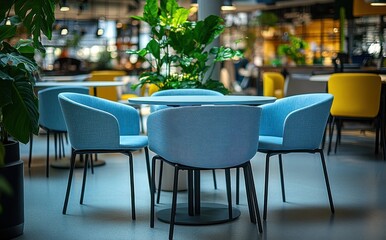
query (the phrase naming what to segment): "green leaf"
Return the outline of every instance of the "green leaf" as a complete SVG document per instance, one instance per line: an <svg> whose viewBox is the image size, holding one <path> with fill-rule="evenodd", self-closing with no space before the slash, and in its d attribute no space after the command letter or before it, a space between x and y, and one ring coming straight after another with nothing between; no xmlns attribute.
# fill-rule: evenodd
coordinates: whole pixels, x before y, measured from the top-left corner
<svg viewBox="0 0 386 240"><path fill-rule="evenodd" d="M9 26L7 25L4 25L0 26L0 41L4 40L5 39L13 37L16 33L16 29L17 29L16 25Z"/></svg>
<svg viewBox="0 0 386 240"><path fill-rule="evenodd" d="M26 71L33 73L38 71L38 67L37 64L28 58L20 54L20 53L13 52L11 53L1 54L0 57L0 66L8 65L11 66L18 66L23 65Z"/></svg>
<svg viewBox="0 0 386 240"><path fill-rule="evenodd" d="M159 44L156 40L152 39L153 40L150 40L146 47L146 48L149 52L150 53L157 59L161 58L160 57L160 48Z"/></svg>
<svg viewBox="0 0 386 240"><path fill-rule="evenodd" d="M21 39L16 43L15 47L18 51L19 52L24 56L28 58L32 61L34 61L35 49L34 44L33 46L33 41L29 39Z"/></svg>
<svg viewBox="0 0 386 240"><path fill-rule="evenodd" d="M21 0L15 0L15 12L22 20L24 25L32 35L36 47L39 45L39 39L41 32L46 35L49 40L52 36L52 27L55 20L54 11L55 13L55 0L27 0L29 1Z"/></svg>
<svg viewBox="0 0 386 240"><path fill-rule="evenodd" d="M11 89L13 82L14 79L7 74L2 71L0 71L0 80L1 78L0 85L0 108L4 107L4 106L9 104L13 102L12 101L11 92L8 90Z"/></svg>
<svg viewBox="0 0 386 240"><path fill-rule="evenodd" d="M161 0L161 7L162 11L163 11L169 15L173 16L175 12L179 7L177 2L175 1L177 0Z"/></svg>
<svg viewBox="0 0 386 240"><path fill-rule="evenodd" d="M150 24L148 25L154 25L158 23L159 21L159 16L158 12L159 12L158 8L158 4L157 0L147 0L145 6L144 5L144 10L143 17L146 22Z"/></svg>
<svg viewBox="0 0 386 240"><path fill-rule="evenodd" d="M12 67L11 71L15 77L15 81L12 82L11 87L6 88L10 91L12 101L13 102L2 107L3 119L3 125L6 131L17 140L23 143L28 143L30 137L30 133L37 134L38 132L38 121L39 117L38 108L38 102L37 98L34 93L32 84L33 80L28 77L24 72L20 70L24 66L20 66L16 67ZM2 88L5 81L0 81L1 86Z"/></svg>
<svg viewBox="0 0 386 240"><path fill-rule="evenodd" d="M180 8L178 9L177 9L173 15L172 21L171 25L176 28L185 22L186 22L189 16L190 11L188 9Z"/></svg>

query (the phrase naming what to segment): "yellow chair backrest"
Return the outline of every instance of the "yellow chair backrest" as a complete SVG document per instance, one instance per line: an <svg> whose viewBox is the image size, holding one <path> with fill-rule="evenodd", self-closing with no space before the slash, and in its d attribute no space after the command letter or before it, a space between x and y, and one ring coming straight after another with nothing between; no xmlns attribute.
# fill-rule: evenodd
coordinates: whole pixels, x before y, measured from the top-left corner
<svg viewBox="0 0 386 240"><path fill-rule="evenodd" d="M88 79L91 81L114 81L116 77L123 76L127 75L125 71L111 70L106 70L102 71L92 71L91 73L91 77ZM117 87L98 87L97 92L97 96L103 98L108 99L113 101L117 101L118 100L118 96ZM90 89L90 94L94 96L94 92L93 89Z"/></svg>
<svg viewBox="0 0 386 240"><path fill-rule="evenodd" d="M331 109L331 114L334 116L357 117L372 118L377 116L380 108L381 86L382 84L380 76L376 74L364 73L336 73L331 75L328 82L328 92L331 93L334 97L333 103Z"/></svg>
<svg viewBox="0 0 386 240"><path fill-rule="evenodd" d="M284 96L284 84L285 80L283 75L281 73L275 72L266 72L264 73L263 74L263 95L266 96L272 96L278 98L283 98Z"/></svg>

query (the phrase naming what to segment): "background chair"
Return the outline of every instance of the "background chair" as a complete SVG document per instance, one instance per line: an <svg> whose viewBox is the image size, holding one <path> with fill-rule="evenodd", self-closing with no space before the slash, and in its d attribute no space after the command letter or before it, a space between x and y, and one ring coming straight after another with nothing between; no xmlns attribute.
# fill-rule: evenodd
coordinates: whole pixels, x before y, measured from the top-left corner
<svg viewBox="0 0 386 240"><path fill-rule="evenodd" d="M115 78L118 77L127 75L128 74L124 71L112 70L106 70L102 71L92 71L91 73L91 77L88 79L91 81L115 81ZM96 96L93 89L90 90L90 95L92 95L110 100L114 101L118 101L118 94L117 87L98 87L97 93Z"/></svg>
<svg viewBox="0 0 386 240"><path fill-rule="evenodd" d="M174 95L181 96L194 95L223 96L223 94L219 92L207 89L168 89L170 90L166 90L158 91L153 93L152 96L170 96ZM161 160L160 167L159 178L158 182L157 203L159 203L162 183L163 167L163 163ZM163 105L153 105L151 106L150 107L152 112L162 109L167 108L167 106ZM217 185L216 178L215 170L212 170L214 184L214 188L217 189Z"/></svg>
<svg viewBox="0 0 386 240"><path fill-rule="evenodd" d="M334 208L323 151L320 147L333 99L332 95L326 93L305 94L293 96L280 99L271 104L261 105L262 111L258 151L266 154L265 184L264 197L264 207L263 218L265 221L267 214L267 209L269 170L269 161L271 156L278 155L279 159L280 175L281 179L282 197L284 203L286 201L285 194L282 155L295 152L306 153L318 153L321 159L331 212L334 213Z"/></svg>
<svg viewBox="0 0 386 240"><path fill-rule="evenodd" d="M284 97L284 85L285 81L284 77L281 73L275 72L264 72L263 75L263 95L266 96L271 96L275 97L279 99Z"/></svg>
<svg viewBox="0 0 386 240"><path fill-rule="evenodd" d="M187 107L169 108L154 112L148 118L148 123L149 148L158 155L153 157L152 166L152 177L155 178L155 160L160 159L175 167L174 178L172 206L170 221L169 239L173 239L177 199L177 190L179 170L197 171L211 169L225 169L227 186L229 214L231 219L232 200L230 194L230 169L240 167L244 169L250 217L253 223L258 223L259 231L262 232L262 229L250 161L256 153L258 141L260 114L260 108L248 106L198 106L194 107ZM154 194L151 194L151 227L154 227L154 208L155 210ZM156 189L153 181L152 190Z"/></svg>
<svg viewBox="0 0 386 240"><path fill-rule="evenodd" d="M42 129L46 131L47 137L47 145L46 168L46 176L49 177L49 143L51 133L54 135L55 159L63 157L65 157L64 145L63 136L67 137L67 130L61 109L58 99L59 93L66 92L72 92L85 94L89 94L89 89L85 87L73 87L63 86L61 87L55 87L43 89L38 92L39 106L39 125ZM29 156L28 167L31 167L32 156L33 140L33 135L31 135Z"/></svg>
<svg viewBox="0 0 386 240"><path fill-rule="evenodd" d="M139 135L140 128L139 123L139 115L136 109L130 106L92 96L72 93L63 93L59 95L59 99L67 127L70 140L73 151L71 158L71 165L63 210L63 214L66 214L69 197L70 193L76 154L104 153L113 152L122 153L129 156L131 195L132 219L135 220L135 205L134 186L133 163L132 151L145 149L149 186L150 186L150 167L148 151L148 140L147 136ZM80 202L82 205L85 188L88 158L84 165L84 171L81 198Z"/></svg>
<svg viewBox="0 0 386 240"><path fill-rule="evenodd" d="M382 84L380 76L376 74L360 73L337 73L330 76L328 83L328 92L335 96L331 109L331 118L328 152L329 154L331 150L331 145L335 124L337 128L337 132L335 146L335 152L336 154L338 144L341 139L341 133L344 121L359 121L372 124L376 134L375 143L375 153L378 153L379 139L380 138L382 142L383 149L385 149L384 142L383 125L381 125L381 114L380 110L381 98L381 86Z"/></svg>

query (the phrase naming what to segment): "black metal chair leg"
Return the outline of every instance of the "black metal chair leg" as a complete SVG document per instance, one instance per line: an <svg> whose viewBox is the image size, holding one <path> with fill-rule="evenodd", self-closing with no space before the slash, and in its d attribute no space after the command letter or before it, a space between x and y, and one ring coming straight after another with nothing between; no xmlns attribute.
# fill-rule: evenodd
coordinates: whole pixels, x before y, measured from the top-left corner
<svg viewBox="0 0 386 240"><path fill-rule="evenodd" d="M335 212L332 196L330 187L328 175L325 161L324 154L322 150L319 150L319 152L321 159L323 170L326 186L329 200L331 212L334 214Z"/></svg>
<svg viewBox="0 0 386 240"><path fill-rule="evenodd" d="M157 197L157 204L159 204L160 200L161 189L162 185L162 181L163 165L163 161L160 161L159 179L158 179L159 181L158 182Z"/></svg>
<svg viewBox="0 0 386 240"><path fill-rule="evenodd" d="M256 221L255 210L253 205L254 203L252 199L252 195L250 183L250 179L247 171L245 170L246 166L243 166L244 172L244 177L246 192L247 202L249 211L250 219L252 223L256 223Z"/></svg>
<svg viewBox="0 0 386 240"><path fill-rule="evenodd" d="M214 189L218 190L217 189L216 173L215 170L213 168L212 172L214 187Z"/></svg>
<svg viewBox="0 0 386 240"><path fill-rule="evenodd" d="M151 170L152 174L151 191L150 197L151 195L151 200L150 204L151 208L150 215L150 227L153 228L154 228L154 224L155 206L155 195L154 197L155 191L155 180L154 182L155 176L155 169L156 157L153 157L152 160L152 166Z"/></svg>
<svg viewBox="0 0 386 240"><path fill-rule="evenodd" d="M150 165L149 152L148 147L143 148L145 149L145 151L146 164L147 170L148 180L149 186L149 190L151 190L151 172ZM151 194L153 193L151 192L150 192Z"/></svg>
<svg viewBox="0 0 386 240"><path fill-rule="evenodd" d="M255 203L253 204L255 211L255 216L257 219L258 228L260 233L262 233L263 232L261 219L260 216L259 208L258 204L256 191L254 183L253 175L251 166L250 162L248 162L245 169L244 174L248 176L248 184L250 188L250 194L252 195L252 199L251 200Z"/></svg>
<svg viewBox="0 0 386 240"><path fill-rule="evenodd" d="M279 159L279 166L280 174L281 184L282 200L284 202L286 202L285 188L284 181L283 167L282 158L282 154L280 154L278 155Z"/></svg>
<svg viewBox="0 0 386 240"><path fill-rule="evenodd" d="M83 204L85 188L87 176L87 171L88 167L89 157L87 153L85 159L84 163L83 176L83 177L81 193L80 204Z"/></svg>
<svg viewBox="0 0 386 240"><path fill-rule="evenodd" d="M175 219L177 204L177 194L178 182L179 168L176 164L175 166L174 177L173 190L172 205L170 221L169 238L169 240L172 240L173 238L174 231Z"/></svg>
<svg viewBox="0 0 386 240"><path fill-rule="evenodd" d="M75 160L76 154L73 152L71 156L70 170L69 173L67 188L66 192L65 201L63 207L62 213L66 215L68 203L71 187L73 175L74 168L75 164Z"/></svg>
<svg viewBox="0 0 386 240"><path fill-rule="evenodd" d="M135 200L134 183L134 179L133 162L133 158L131 153L130 152L128 153L129 157L130 178L131 192L131 200L132 216L132 220L134 220L136 219L135 204Z"/></svg>
<svg viewBox="0 0 386 240"><path fill-rule="evenodd" d="M232 219L232 201L231 186L230 169L225 169L226 184L227 194L228 207L228 211L229 219Z"/></svg>
<svg viewBox="0 0 386 240"><path fill-rule="evenodd" d="M240 192L239 194L240 190L240 168L238 168L240 167L236 168L236 205L239 205L239 196Z"/></svg>
<svg viewBox="0 0 386 240"><path fill-rule="evenodd" d="M265 180L264 197L264 205L263 216L263 220L266 220L267 216L267 207L268 193L268 189L269 171L269 162L270 156L269 152L266 156L265 176Z"/></svg>
<svg viewBox="0 0 386 240"><path fill-rule="evenodd" d="M334 131L334 127L335 123L336 122L335 117L332 117L329 129L329 141L327 154L329 155L331 151L332 140Z"/></svg>
<svg viewBox="0 0 386 240"><path fill-rule="evenodd" d="M58 158L58 148L57 150L58 142L58 138L57 140L58 136L58 133L54 132L53 131L54 139L54 144L55 160L59 159ZM60 150L60 147L59 148Z"/></svg>

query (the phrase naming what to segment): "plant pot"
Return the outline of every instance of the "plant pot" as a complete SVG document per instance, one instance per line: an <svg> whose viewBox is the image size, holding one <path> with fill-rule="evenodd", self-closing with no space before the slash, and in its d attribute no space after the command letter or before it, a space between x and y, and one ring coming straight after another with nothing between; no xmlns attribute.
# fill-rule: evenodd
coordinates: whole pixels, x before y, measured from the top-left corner
<svg viewBox="0 0 386 240"><path fill-rule="evenodd" d="M0 239L10 239L18 236L23 234L24 226L24 184L23 161L20 159L19 142L11 142L4 144L5 152L5 165L0 168L0 176L4 177L10 186L12 190L12 194L8 195L2 194L0 199L3 211L0 215Z"/></svg>

